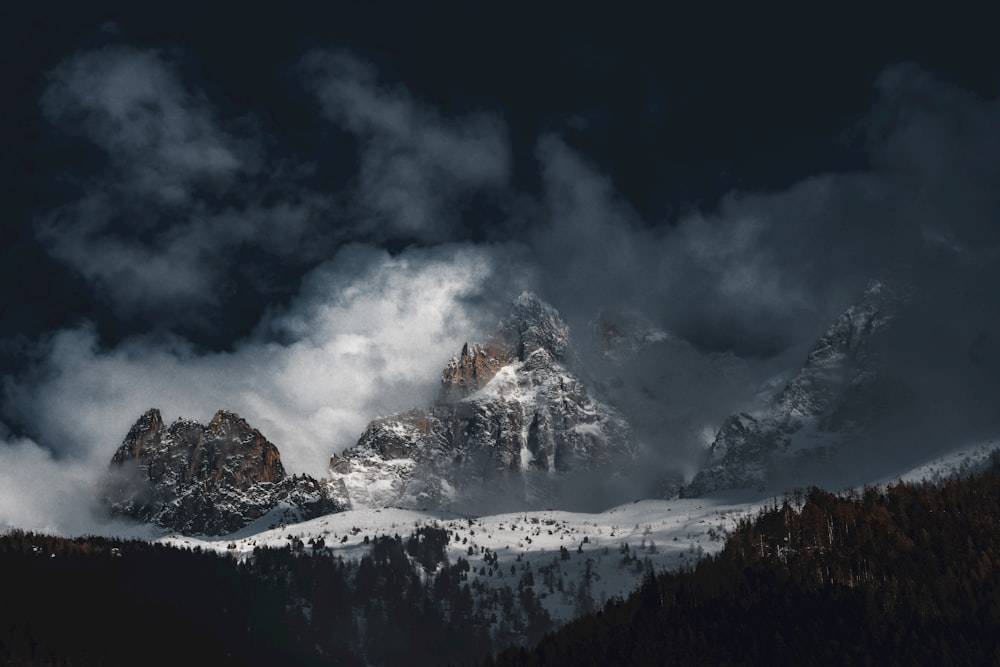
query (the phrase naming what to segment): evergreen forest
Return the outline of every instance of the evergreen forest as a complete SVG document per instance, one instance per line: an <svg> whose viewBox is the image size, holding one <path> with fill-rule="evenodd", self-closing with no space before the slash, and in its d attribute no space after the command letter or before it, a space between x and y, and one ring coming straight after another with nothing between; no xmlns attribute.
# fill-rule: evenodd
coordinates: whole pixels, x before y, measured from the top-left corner
<svg viewBox="0 0 1000 667"><path fill-rule="evenodd" d="M794 492L743 521L728 537L723 550L679 571L646 574L640 589L556 630L523 579L516 588L476 590L468 559L446 560L447 530L422 525L408 536L378 536L362 559L345 561L319 541L307 545L294 538L282 549L259 548L245 558L142 541L95 537L63 538L12 530L0 537L0 663L14 665L170 665L191 663L225 665L433 665L454 664L527 665L1000 664L1000 460L985 471L937 483L903 483L835 494L816 488Z"/></svg>
<svg viewBox="0 0 1000 667"><path fill-rule="evenodd" d="M796 492L741 523L718 555L706 557L689 569L647 576L640 588L625 600L612 600L600 611L579 619L546 636L534 648L510 647L485 663L491 665L917 665L1000 665L1000 462L995 457L987 471L938 483L903 483L835 494L816 488Z"/></svg>

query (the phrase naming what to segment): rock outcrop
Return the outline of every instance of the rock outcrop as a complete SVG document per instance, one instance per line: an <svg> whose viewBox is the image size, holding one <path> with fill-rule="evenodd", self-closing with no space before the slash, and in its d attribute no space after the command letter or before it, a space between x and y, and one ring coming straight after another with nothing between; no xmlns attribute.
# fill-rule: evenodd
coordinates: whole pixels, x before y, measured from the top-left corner
<svg viewBox="0 0 1000 667"><path fill-rule="evenodd" d="M617 411L592 397L581 379L570 370L565 359L569 346L569 330L554 308L528 292L514 300L509 317L502 320L493 336L483 344L464 345L460 355L452 358L443 371L439 398L433 406L371 421L355 446L332 458L330 468L332 483L342 484L344 495L338 499L356 506L457 507L472 489L481 495L485 485L495 485L501 492L515 494L528 504L541 504L551 499L560 479L579 471L602 469L611 474L621 462L630 460L634 450L630 426Z"/></svg>
<svg viewBox="0 0 1000 667"><path fill-rule="evenodd" d="M459 400L477 391L488 384L500 369L516 360L509 349L504 346L491 343L473 345L471 350L467 342L458 357L452 357L442 374L441 401L446 402Z"/></svg>
<svg viewBox="0 0 1000 667"><path fill-rule="evenodd" d="M104 488L105 501L113 514L153 523L181 533L219 535L233 532L270 513L274 523L301 520L344 509L328 496L327 486L308 476L288 476L282 464L279 450L260 433L235 413L219 410L206 427L192 420L178 420L166 428L158 410L152 408L139 418L113 456Z"/></svg>
<svg viewBox="0 0 1000 667"><path fill-rule="evenodd" d="M708 463L682 491L684 496L696 496L724 489L766 487L775 464L824 455L884 416L890 409L886 402L888 380L879 366L877 355L872 354L872 346L888 328L901 308L906 296L880 282L874 280L867 287L858 303L847 309L815 344L802 367L760 414L738 413L726 419L708 450Z"/></svg>

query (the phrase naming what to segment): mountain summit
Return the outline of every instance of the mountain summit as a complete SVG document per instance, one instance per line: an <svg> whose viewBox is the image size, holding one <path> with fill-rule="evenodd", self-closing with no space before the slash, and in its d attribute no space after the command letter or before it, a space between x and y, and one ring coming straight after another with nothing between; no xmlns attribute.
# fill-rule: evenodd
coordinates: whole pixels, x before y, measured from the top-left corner
<svg viewBox="0 0 1000 667"><path fill-rule="evenodd" d="M888 381L872 348L896 318L907 297L898 289L879 281L871 281L858 302L847 309L818 340L800 369L760 414L739 413L726 418L709 449L707 465L683 491L683 495L694 496L730 488L765 487L776 464L800 462L823 455L885 416L890 408L885 398L893 394L884 386Z"/></svg>
<svg viewBox="0 0 1000 667"><path fill-rule="evenodd" d="M569 345L569 330L555 309L527 290L514 300L509 317L501 320L494 335L483 344L474 344L471 349L467 342L458 357L452 357L442 374L439 403L445 404L462 399L484 387L492 380L500 369L513 363L525 361L541 349L552 360L562 359Z"/></svg>
<svg viewBox="0 0 1000 667"><path fill-rule="evenodd" d="M151 409L139 418L113 456L104 487L105 501L112 513L154 523L162 527L188 534L224 534L233 532L270 512L274 512L274 522L301 520L343 509L328 497L324 486L308 476L288 477L277 448L236 413L219 410L206 427L195 421L178 419L168 427L164 426L159 410Z"/></svg>
<svg viewBox="0 0 1000 667"><path fill-rule="evenodd" d="M501 320L494 334L483 343L463 346L461 353L450 360L443 371L438 399L433 406L371 421L356 445L330 460L331 488L341 502L359 506L454 507L472 500L470 490L483 497L484 485L523 504L549 503L559 494L558 481L581 471L603 469L631 459L634 451L631 429L620 413L591 396L582 380L565 364L570 342L569 330L555 309L528 291L514 299L509 316Z"/></svg>

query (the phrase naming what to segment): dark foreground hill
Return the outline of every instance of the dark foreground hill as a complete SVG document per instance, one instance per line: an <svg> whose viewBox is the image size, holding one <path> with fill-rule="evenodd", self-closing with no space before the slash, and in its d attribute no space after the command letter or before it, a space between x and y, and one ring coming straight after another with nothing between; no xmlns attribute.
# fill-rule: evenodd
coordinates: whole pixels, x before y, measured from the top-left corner
<svg viewBox="0 0 1000 667"><path fill-rule="evenodd" d="M373 540L370 553L358 561L344 561L329 554L322 544L305 545L292 537L285 549L259 549L245 562L219 554L143 542L94 538L65 539L16 531L0 536L0 665L374 665L464 663L481 661L490 649L489 619L475 609L466 579L470 566L464 559L440 567L449 535L442 529L422 527L406 538L382 536Z"/></svg>
<svg viewBox="0 0 1000 667"><path fill-rule="evenodd" d="M796 494L741 525L719 555L702 560L691 570L648 577L642 587L625 601L613 600L602 611L578 620L549 635L531 650L509 648L488 665L757 665L772 664L945 665L1000 664L1000 463L995 458L989 471L964 479L954 479L937 486L904 484L839 495L816 489Z"/></svg>

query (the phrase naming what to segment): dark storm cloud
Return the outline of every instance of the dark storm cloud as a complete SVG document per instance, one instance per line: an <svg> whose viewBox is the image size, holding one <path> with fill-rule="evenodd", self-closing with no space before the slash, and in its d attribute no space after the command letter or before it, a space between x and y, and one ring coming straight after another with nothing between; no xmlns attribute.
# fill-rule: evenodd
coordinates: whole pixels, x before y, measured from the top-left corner
<svg viewBox="0 0 1000 667"><path fill-rule="evenodd" d="M294 165L268 164L269 175L261 174L263 155L259 138L239 136L225 129L202 94L183 83L171 63L155 52L123 48L110 48L74 56L53 70L40 104L46 118L69 133L77 134L101 150L104 158L91 175L73 175L80 198L55 208L41 220L38 234L52 256L78 271L117 312L168 327L204 316L208 309L263 279L254 272L260 257L246 259L246 249L290 264L314 262L326 243L318 216L329 208L328 199L295 187ZM279 202L264 202L262 194L273 195L275 181L286 178Z"/></svg>
<svg viewBox="0 0 1000 667"><path fill-rule="evenodd" d="M278 444L289 468L321 475L328 456L353 442L369 418L430 401L443 363L467 341L483 337L520 289L531 288L554 303L571 325L581 367L634 421L651 470L689 468L726 414L756 407L762 386L779 387L816 339L873 277L887 277L921 294L886 350L886 360L912 397L906 434L919 432L924 414L953 425L947 444L991 432L989 405L997 405L1000 232L1000 117L997 100L983 100L912 67L891 68L877 80L878 102L854 140L865 140L872 167L861 172L816 174L780 191L730 193L714 207L689 212L668 224L644 218L615 184L615 176L556 136L538 137L535 158L542 192L529 194L513 182L508 130L497 117L479 113L451 119L347 53L315 53L305 60L306 83L318 97L317 113L354 139L343 150L357 160L357 176L346 192L317 192L300 185L293 159L272 166L260 142L237 133L156 53L119 49L82 54L54 70L42 104L46 115L99 147L108 160L76 200L47 214L40 233L51 253L87 279L96 295L129 314L151 309L160 320L229 317L236 309L227 292L262 276L236 272L249 251L269 258L298 288L288 303L270 303L251 285L255 329L220 352L204 352L180 335L132 336L108 347L91 324L55 332L38 349L43 360L33 372L5 380L5 417L30 426L33 441L9 435L1 452L13 468L60 477L53 453L96 475L131 422L148 407L205 420L215 408L234 408ZM523 218L499 223L511 238L503 244L475 243L465 204L484 193ZM607 357L593 328L597 316L654 334L636 356ZM870 460L902 459L899 439L886 439ZM32 493L22 482L4 487Z"/></svg>
<svg viewBox="0 0 1000 667"><path fill-rule="evenodd" d="M151 196L166 206L187 203L196 184L207 179L224 182L248 167L246 149L219 128L205 102L185 87L172 70L156 53L123 48L110 48L80 55L63 63L52 72L49 85L41 101L42 110L50 120L85 135L114 159L115 178L127 180L130 192Z"/></svg>
<svg viewBox="0 0 1000 667"><path fill-rule="evenodd" d="M460 236L461 211L466 200L479 191L499 192L507 185L510 167L510 150L505 126L500 120L486 113L445 119L434 109L418 103L405 88L380 83L373 67L346 53L318 53L310 54L304 64L326 115L356 137L360 146L356 199L357 213L362 224L383 237L400 237L426 241L440 241Z"/></svg>
<svg viewBox="0 0 1000 667"><path fill-rule="evenodd" d="M852 208L867 185L851 177L826 176L807 180L784 192L771 195L734 194L725 198L714 212L688 214L674 227L647 226L614 190L610 180L556 139L547 139L539 152L546 178L549 224L538 231L535 240L540 256L557 258L546 276L551 290L583 316L596 309L628 306L651 317L658 324L702 346L719 351L733 350L742 356L775 354L816 328L860 289L876 262L859 260L855 255L875 252L855 245L869 230L857 234L843 217L856 215ZM571 297L575 291L585 296L581 302Z"/></svg>
<svg viewBox="0 0 1000 667"><path fill-rule="evenodd" d="M711 211L689 213L670 228L645 224L613 189L610 177L552 137L540 143L539 158L546 180L548 223L537 232L534 243L550 269L545 279L558 300L577 305L573 293L583 294L582 310L630 305L666 328L700 346L747 355L776 354L822 329L874 277L895 275L904 280L922 280L926 264L948 255L954 263L990 268L997 258L1000 197L997 192L999 120L996 101L981 101L910 66L888 69L878 80L879 100L864 127L874 168L863 172L817 175L774 193L733 192Z"/></svg>
<svg viewBox="0 0 1000 667"><path fill-rule="evenodd" d="M313 54L303 67L329 121L357 138L356 145L344 141L339 159L357 159L359 172L350 193L317 191L302 185L312 168L270 149L259 123L219 117L205 96L182 80L176 67L160 53L126 48L108 48L71 57L52 71L40 105L47 119L70 134L78 135L101 151L105 160L88 176L75 175L79 199L55 207L40 221L38 235L52 256L80 273L122 317L187 333L217 326L209 315L213 309L239 304L261 316L272 292L290 291L303 273L343 244L356 241L439 242L462 236L463 207L484 191L499 197L506 186L509 158L504 126L486 113L452 120L414 101L404 89L380 85L371 67L344 54Z"/></svg>
<svg viewBox="0 0 1000 667"><path fill-rule="evenodd" d="M600 366L600 349L590 351L591 371L622 403L657 460L684 468L726 415L737 409L760 409L757 394L768 385L774 393L801 362L818 337L875 277L917 294L879 350L896 390L908 397L876 441L866 441L862 466L847 464L838 482L863 480L865 466L891 468L921 455L995 434L1000 387L994 370L1000 301L995 286L1000 284L1000 172L1000 107L996 100L981 100L910 65L887 69L876 82L877 104L857 131L872 158L870 170L814 175L784 190L766 193L732 192L713 210L690 212L669 228L644 221L614 187L611 176L552 136L540 142L538 156L545 181L546 223L535 228L532 245L538 259L543 290L570 319L578 336L595 312L638 314L653 327L669 332L676 340L648 346L635 360Z"/></svg>

